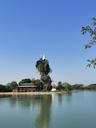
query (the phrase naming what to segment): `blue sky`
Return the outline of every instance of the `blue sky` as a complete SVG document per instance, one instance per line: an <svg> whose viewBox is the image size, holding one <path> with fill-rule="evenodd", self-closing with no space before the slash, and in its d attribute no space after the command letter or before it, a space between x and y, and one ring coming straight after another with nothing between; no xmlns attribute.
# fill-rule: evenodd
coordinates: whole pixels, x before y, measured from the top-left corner
<svg viewBox="0 0 96 128"><path fill-rule="evenodd" d="M96 55L95 51L95 47L86 51L84 48L84 43L88 42L89 38L86 36L82 36L80 32L82 26L90 23L92 18L96 16L96 0L40 0L0 0L0 83L6 83L14 80L18 81L24 78L36 78L40 77L35 67L36 60L44 54L46 55L49 60L51 67L53 71L51 75L54 82L61 81L65 82L69 82L73 84L78 83L90 84L91 83L96 83L96 70L90 69L86 69L87 59L94 58Z"/></svg>

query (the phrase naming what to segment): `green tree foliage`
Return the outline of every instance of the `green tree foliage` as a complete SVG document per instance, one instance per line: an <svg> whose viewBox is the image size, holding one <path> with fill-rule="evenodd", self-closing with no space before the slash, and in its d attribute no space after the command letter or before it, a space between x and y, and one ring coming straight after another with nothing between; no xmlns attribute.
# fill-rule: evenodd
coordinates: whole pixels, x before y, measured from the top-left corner
<svg viewBox="0 0 96 128"><path fill-rule="evenodd" d="M41 59L36 62L36 67L42 76L43 75L48 75L51 71L48 60L46 59L42 60L44 59L40 58Z"/></svg>
<svg viewBox="0 0 96 128"><path fill-rule="evenodd" d="M72 84L72 89L75 90L80 90L84 89L84 85L82 84L74 84L73 86Z"/></svg>
<svg viewBox="0 0 96 128"><path fill-rule="evenodd" d="M58 83L58 86L62 86L63 84L60 80Z"/></svg>
<svg viewBox="0 0 96 128"><path fill-rule="evenodd" d="M41 79L45 85L51 85L52 80L51 79L49 75L45 75L43 76L42 74Z"/></svg>
<svg viewBox="0 0 96 128"><path fill-rule="evenodd" d="M64 82L66 83L63 83L64 90L68 91L72 90L72 85L69 85L71 84Z"/></svg>
<svg viewBox="0 0 96 128"><path fill-rule="evenodd" d="M17 87L18 86L17 82L13 81L14 82L9 83L6 85L6 89L7 91L11 91Z"/></svg>
<svg viewBox="0 0 96 128"><path fill-rule="evenodd" d="M27 78L26 79L22 79L19 83L19 85L21 85L25 83L31 83L32 82L31 79Z"/></svg>
<svg viewBox="0 0 96 128"><path fill-rule="evenodd" d="M34 84L36 80L34 79L36 78L34 78L30 81Z"/></svg>
<svg viewBox="0 0 96 128"><path fill-rule="evenodd" d="M87 86L85 86L85 89L92 90L96 90L96 84L91 84Z"/></svg>
<svg viewBox="0 0 96 128"><path fill-rule="evenodd" d="M58 82L57 88L56 89L60 91L61 90L68 91L72 90L72 85L69 85L71 84L64 82L66 83Z"/></svg>
<svg viewBox="0 0 96 128"><path fill-rule="evenodd" d="M60 91L63 90L64 90L63 84L60 80L57 85L56 89Z"/></svg>
<svg viewBox="0 0 96 128"><path fill-rule="evenodd" d="M0 84L0 92L5 92L6 91L6 87L5 86Z"/></svg>
<svg viewBox="0 0 96 128"><path fill-rule="evenodd" d="M41 80L37 79L35 80L34 78L34 82L32 79L32 83L38 87L38 91L41 91L44 87L44 86Z"/></svg>
<svg viewBox="0 0 96 128"><path fill-rule="evenodd" d="M46 89L47 86L47 90L51 90L52 86L51 85L52 81L49 75L50 71L51 73L51 67L50 69L49 63L47 59L44 59L40 58L36 63L36 67L38 71L39 71L41 76L41 80L43 83Z"/></svg>
<svg viewBox="0 0 96 128"><path fill-rule="evenodd" d="M38 91L41 91L42 90L44 86L42 81L38 79L33 78L32 80L28 78L26 79L24 79L19 82L20 87L21 86L26 83L34 83L29 85L36 85L38 87Z"/></svg>
<svg viewBox="0 0 96 128"><path fill-rule="evenodd" d="M89 33L90 39L89 43L85 44L85 49L90 48L94 45L96 44L96 18L92 18L92 23L89 25L82 27L81 32L83 35L87 33ZM94 69L96 66L96 58L94 59L88 60L89 64L86 66L89 67L93 66Z"/></svg>

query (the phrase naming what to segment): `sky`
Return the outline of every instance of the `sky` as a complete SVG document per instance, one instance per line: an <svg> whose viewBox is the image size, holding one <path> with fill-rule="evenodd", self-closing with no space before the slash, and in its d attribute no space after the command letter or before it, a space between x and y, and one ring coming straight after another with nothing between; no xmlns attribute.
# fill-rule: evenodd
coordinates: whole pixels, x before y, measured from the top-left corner
<svg viewBox="0 0 96 128"><path fill-rule="evenodd" d="M91 23L91 19L96 16L96 0L0 0L0 83L4 84L13 81L19 81L24 78L41 78L35 66L37 60L44 54L48 58L52 71L51 76L54 84L59 81L66 82L73 84L79 83L84 84L96 83L96 70L92 69L86 68L87 61L85 60L96 57L96 52L95 54L96 47L86 50L85 51L84 46L89 40L89 36L82 36L80 31L82 26L86 25Z"/></svg>

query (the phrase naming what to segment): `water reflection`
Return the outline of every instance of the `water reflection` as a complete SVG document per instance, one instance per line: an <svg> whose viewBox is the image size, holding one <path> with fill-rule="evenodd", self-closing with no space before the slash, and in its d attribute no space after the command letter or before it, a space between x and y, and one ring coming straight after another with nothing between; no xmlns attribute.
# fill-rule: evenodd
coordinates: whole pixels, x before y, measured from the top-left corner
<svg viewBox="0 0 96 128"><path fill-rule="evenodd" d="M85 128L83 127L90 128L96 128L96 104L96 92L87 92L89 91L82 92L84 91L77 92L79 93L74 92L71 94L57 95L52 95L45 96L47 95L39 96L9 96L1 97L0 95L0 128L60 128Z"/></svg>
<svg viewBox="0 0 96 128"><path fill-rule="evenodd" d="M40 111L37 116L36 123L36 128L46 128L44 127L49 128L51 114L51 110L52 96L50 95L48 96L43 96L41 99L41 104L40 108L41 106Z"/></svg>
<svg viewBox="0 0 96 128"><path fill-rule="evenodd" d="M71 92L67 94L66 95L65 97L67 102L72 102L72 92Z"/></svg>
<svg viewBox="0 0 96 128"><path fill-rule="evenodd" d="M49 128L51 115L51 111L52 97L51 95L47 95L43 96L42 95L40 96L17 96L7 97L3 97L3 101L5 100L6 102L6 99L11 108L18 107L20 109L27 110L25 109L30 110L30 109L34 111L35 111L36 117L35 122L34 126L35 124L35 128ZM2 99L1 97L0 99Z"/></svg>
<svg viewBox="0 0 96 128"><path fill-rule="evenodd" d="M65 95L59 94L57 96L58 104L61 105L62 105L62 103L65 99L68 103L68 101L71 102L72 100L72 93L71 92Z"/></svg>
<svg viewBox="0 0 96 128"><path fill-rule="evenodd" d="M58 96L58 104L61 105L62 105L62 95L60 93Z"/></svg>
<svg viewBox="0 0 96 128"><path fill-rule="evenodd" d="M11 107L15 107L17 102L17 97L11 96L0 96L0 103L4 102L5 101L6 103L6 100Z"/></svg>

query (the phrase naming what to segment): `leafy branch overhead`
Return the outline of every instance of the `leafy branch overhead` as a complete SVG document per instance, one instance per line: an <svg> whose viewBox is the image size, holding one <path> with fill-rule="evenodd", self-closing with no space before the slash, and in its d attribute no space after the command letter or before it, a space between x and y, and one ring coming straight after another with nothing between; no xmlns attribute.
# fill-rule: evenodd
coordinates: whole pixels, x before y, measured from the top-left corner
<svg viewBox="0 0 96 128"><path fill-rule="evenodd" d="M96 66L96 58L94 59L90 60L86 60L90 63L86 66L90 68L92 65L94 69Z"/></svg>
<svg viewBox="0 0 96 128"><path fill-rule="evenodd" d="M89 43L85 44L85 49L91 48L92 46L96 44L96 18L94 18L96 17L92 18L92 23L89 25L82 27L81 32L83 35L87 33L89 33L90 37L90 39ZM89 67L93 66L95 69L96 65L96 57L95 59L89 60L88 59L89 64L86 66Z"/></svg>

